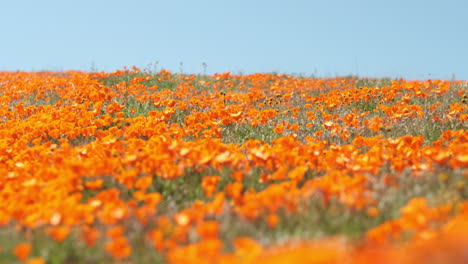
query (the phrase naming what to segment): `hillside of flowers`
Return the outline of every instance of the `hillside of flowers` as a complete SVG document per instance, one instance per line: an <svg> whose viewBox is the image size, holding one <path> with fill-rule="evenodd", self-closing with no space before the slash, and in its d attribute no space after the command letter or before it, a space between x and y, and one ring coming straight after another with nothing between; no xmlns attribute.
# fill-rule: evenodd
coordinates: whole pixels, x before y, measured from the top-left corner
<svg viewBox="0 0 468 264"><path fill-rule="evenodd" d="M270 74L234 75L229 72L211 75L176 74L166 70L151 72L134 67L113 72L0 72L0 263L391 263L467 263L468 234L468 81L380 79L354 77L320 78Z"/></svg>

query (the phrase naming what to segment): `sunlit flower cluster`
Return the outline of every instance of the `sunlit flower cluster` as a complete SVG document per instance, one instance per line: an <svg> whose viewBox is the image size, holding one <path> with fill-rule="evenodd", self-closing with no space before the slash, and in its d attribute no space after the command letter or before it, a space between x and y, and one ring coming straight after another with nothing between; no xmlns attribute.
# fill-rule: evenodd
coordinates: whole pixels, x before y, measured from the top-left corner
<svg viewBox="0 0 468 264"><path fill-rule="evenodd" d="M0 254L27 263L44 263L58 253L50 248L60 248L68 242L77 251L66 256L72 262L123 261L133 263L149 263L145 256L158 256L171 263L424 263L439 257L442 263L462 263L468 260L463 251L468 238L468 190L464 189L468 174L468 82L433 80L421 81L362 79L351 77L321 79L274 74L233 75L228 72L210 76L174 74L166 70L150 74L135 68L111 73L59 72L0 72L0 222ZM345 216L358 216L370 224L362 231L359 242L351 241L338 230L303 236L287 234L286 239L262 235L288 232L288 222L305 215L317 221L302 226L305 233L310 225L327 225L330 218ZM9 232L17 234L14 242L7 239ZM405 197L398 201L390 200L391 195ZM249 229L261 230L250 237ZM81 258L79 251L91 255Z"/></svg>

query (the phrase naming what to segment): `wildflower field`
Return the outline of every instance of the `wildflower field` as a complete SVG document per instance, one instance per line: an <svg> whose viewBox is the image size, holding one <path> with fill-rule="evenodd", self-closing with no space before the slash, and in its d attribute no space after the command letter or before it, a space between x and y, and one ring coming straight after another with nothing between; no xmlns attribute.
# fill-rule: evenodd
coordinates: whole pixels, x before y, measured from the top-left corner
<svg viewBox="0 0 468 264"><path fill-rule="evenodd" d="M233 75L229 73L202 75L175 74L165 70L150 72L133 67L111 73L97 72L0 72L0 263L361 263L464 263L468 262L468 152L468 82L441 80L414 81L349 77L321 79L275 74Z"/></svg>

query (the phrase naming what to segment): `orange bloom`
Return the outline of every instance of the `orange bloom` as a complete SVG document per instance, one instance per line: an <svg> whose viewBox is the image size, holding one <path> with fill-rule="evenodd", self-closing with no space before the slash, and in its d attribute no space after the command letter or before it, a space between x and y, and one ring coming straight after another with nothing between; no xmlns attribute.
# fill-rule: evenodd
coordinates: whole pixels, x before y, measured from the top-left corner
<svg viewBox="0 0 468 264"><path fill-rule="evenodd" d="M216 191L217 185L221 179L221 177L219 176L206 176L202 178L202 187L204 192L207 197L211 197L214 193Z"/></svg>
<svg viewBox="0 0 468 264"><path fill-rule="evenodd" d="M267 216L267 223L270 228L274 228L278 223L279 221L279 217L275 214L271 214Z"/></svg>
<svg viewBox="0 0 468 264"><path fill-rule="evenodd" d="M51 227L47 229L47 231L48 235L52 237L56 242L61 242L66 239L70 232L70 227L66 226L58 226L54 227Z"/></svg>
<svg viewBox="0 0 468 264"><path fill-rule="evenodd" d="M228 196L235 201L239 201L242 197L243 185L239 182L235 182L227 185L226 184L225 191L227 195Z"/></svg>
<svg viewBox="0 0 468 264"><path fill-rule="evenodd" d="M379 210L375 207L371 207L367 209L366 214L370 217L375 217L379 214Z"/></svg>
<svg viewBox="0 0 468 264"><path fill-rule="evenodd" d="M278 134L283 134L283 132L285 128L286 127L282 124L279 125L274 128L274 132Z"/></svg>
<svg viewBox="0 0 468 264"><path fill-rule="evenodd" d="M87 189L94 190L99 190L103 185L104 181L102 179L98 179L94 181L88 181L84 183L84 185Z"/></svg>
<svg viewBox="0 0 468 264"><path fill-rule="evenodd" d="M288 129L290 129L296 132L298 132L298 131L300 127L300 125L296 123L294 124L288 124Z"/></svg>
<svg viewBox="0 0 468 264"><path fill-rule="evenodd" d="M288 167L289 166L283 165L279 167L274 173L270 175L270 178L273 180L282 180L286 179L287 169L288 171Z"/></svg>
<svg viewBox="0 0 468 264"><path fill-rule="evenodd" d="M87 247L94 247L100 235L100 233L98 229L87 226L84 226L82 229L82 236L81 236L85 243Z"/></svg>
<svg viewBox="0 0 468 264"><path fill-rule="evenodd" d="M128 242L128 240L124 237L115 237L117 238L113 238L110 242L105 243L104 247L107 252L113 257L116 259L123 259L129 257L132 251L132 249Z"/></svg>
<svg viewBox="0 0 468 264"><path fill-rule="evenodd" d="M161 252L164 248L164 235L162 231L157 229L154 229L156 230L152 230L149 234L150 239L151 238L153 245L153 246L157 251Z"/></svg>
<svg viewBox="0 0 468 264"><path fill-rule="evenodd" d="M150 176L143 176L145 177L140 177L135 183L134 188L142 190L146 190L147 189L151 186L152 182L152 177Z"/></svg>
<svg viewBox="0 0 468 264"><path fill-rule="evenodd" d="M112 227L107 230L106 233L107 236L113 239L115 239L119 237L123 236L125 230L123 226L119 225Z"/></svg>
<svg viewBox="0 0 468 264"><path fill-rule="evenodd" d="M186 226L190 224L191 222L190 216L185 212L181 212L174 215L175 222L180 226Z"/></svg>
<svg viewBox="0 0 468 264"><path fill-rule="evenodd" d="M13 250L13 254L19 259L17 260L24 261L28 257L32 249L30 244L28 243L21 243L17 245L16 245L14 249Z"/></svg>
<svg viewBox="0 0 468 264"><path fill-rule="evenodd" d="M109 114L114 114L112 113L117 112L125 108L126 108L126 107L117 103L113 103L109 105L106 108L106 109Z"/></svg>
<svg viewBox="0 0 468 264"><path fill-rule="evenodd" d="M233 243L235 247L235 254L243 260L247 262L251 261L262 253L262 246L257 242L250 238L246 237L240 237L235 239L234 239Z"/></svg>
<svg viewBox="0 0 468 264"><path fill-rule="evenodd" d="M232 173L231 172L231 176L235 181L240 182L241 182L245 175L245 172L243 171L237 171Z"/></svg>
<svg viewBox="0 0 468 264"><path fill-rule="evenodd" d="M299 182L300 181L304 178L304 174L308 171L308 167L306 166L298 166L288 173L288 178L295 181Z"/></svg>
<svg viewBox="0 0 468 264"><path fill-rule="evenodd" d="M203 239L213 239L217 238L219 231L220 225L219 227L219 222L215 221L206 221L198 224L197 228L197 232L199 236Z"/></svg>

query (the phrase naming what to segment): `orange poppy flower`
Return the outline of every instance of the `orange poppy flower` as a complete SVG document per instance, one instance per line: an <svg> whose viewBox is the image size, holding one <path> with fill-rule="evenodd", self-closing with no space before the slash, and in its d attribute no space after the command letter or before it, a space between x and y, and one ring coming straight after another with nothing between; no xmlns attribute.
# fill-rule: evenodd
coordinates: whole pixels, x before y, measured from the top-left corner
<svg viewBox="0 0 468 264"><path fill-rule="evenodd" d="M234 239L233 243L235 248L235 254L243 260L247 262L249 262L253 260L262 253L262 247L259 243L248 237L239 237Z"/></svg>
<svg viewBox="0 0 468 264"><path fill-rule="evenodd" d="M137 179L135 183L134 188L142 190L145 190L149 188L152 184L153 180L151 176L145 176Z"/></svg>
<svg viewBox="0 0 468 264"><path fill-rule="evenodd" d="M203 239L213 239L217 238L219 232L220 226L218 221L213 221L215 220L211 221L208 221L202 222L197 225L197 232L199 236Z"/></svg>
<svg viewBox="0 0 468 264"><path fill-rule="evenodd" d="M41 257L36 257L34 258L29 259L24 263L27 264L44 264L47 262Z"/></svg>
<svg viewBox="0 0 468 264"><path fill-rule="evenodd" d="M125 230L123 226L119 225L112 227L107 230L106 233L107 236L114 239L115 238L117 238L123 236Z"/></svg>
<svg viewBox="0 0 468 264"><path fill-rule="evenodd" d="M308 167L306 166L298 166L288 173L288 178L295 181L299 182L300 180L301 182L304 177L304 174L308 171Z"/></svg>
<svg viewBox="0 0 468 264"><path fill-rule="evenodd" d="M279 217L275 214L269 214L267 217L267 223L270 228L273 228L277 225L279 221Z"/></svg>
<svg viewBox="0 0 468 264"><path fill-rule="evenodd" d="M151 238L153 245L153 246L157 251L161 252L164 248L164 235L162 231L157 229L154 229L156 230L152 230L149 234L150 239Z"/></svg>
<svg viewBox="0 0 468 264"><path fill-rule="evenodd" d="M221 177L219 176L206 176L202 178L202 187L204 192L207 197L211 197L214 193L216 190L217 186L221 179Z"/></svg>
<svg viewBox="0 0 468 264"><path fill-rule="evenodd" d="M28 243L21 243L17 245L16 245L13 250L13 254L19 259L17 260L24 261L28 257L32 249L30 244Z"/></svg>
<svg viewBox="0 0 468 264"><path fill-rule="evenodd" d="M81 237L84 241L87 247L94 247L100 235L100 233L98 229L87 226L84 226L82 229L82 233Z"/></svg>
<svg viewBox="0 0 468 264"><path fill-rule="evenodd" d="M379 210L375 207L370 207L366 210L366 214L370 217L375 217L379 214Z"/></svg>
<svg viewBox="0 0 468 264"><path fill-rule="evenodd" d="M71 230L70 231L70 227L66 226L58 226L54 227L51 227L47 229L47 231L48 235L52 237L56 242L60 242L64 241L69 234Z"/></svg>
<svg viewBox="0 0 468 264"><path fill-rule="evenodd" d="M125 237L115 237L109 242L105 243L104 247L107 252L113 257L116 259L124 259L129 257L132 251L132 249L128 241Z"/></svg>
<svg viewBox="0 0 468 264"><path fill-rule="evenodd" d="M274 128L274 132L278 134L283 134L284 128L285 130L285 126L281 124L279 125Z"/></svg>
<svg viewBox="0 0 468 264"><path fill-rule="evenodd" d="M103 187L104 181L102 179L98 179L94 181L88 181L84 183L84 185L87 189L94 190L98 190Z"/></svg>

